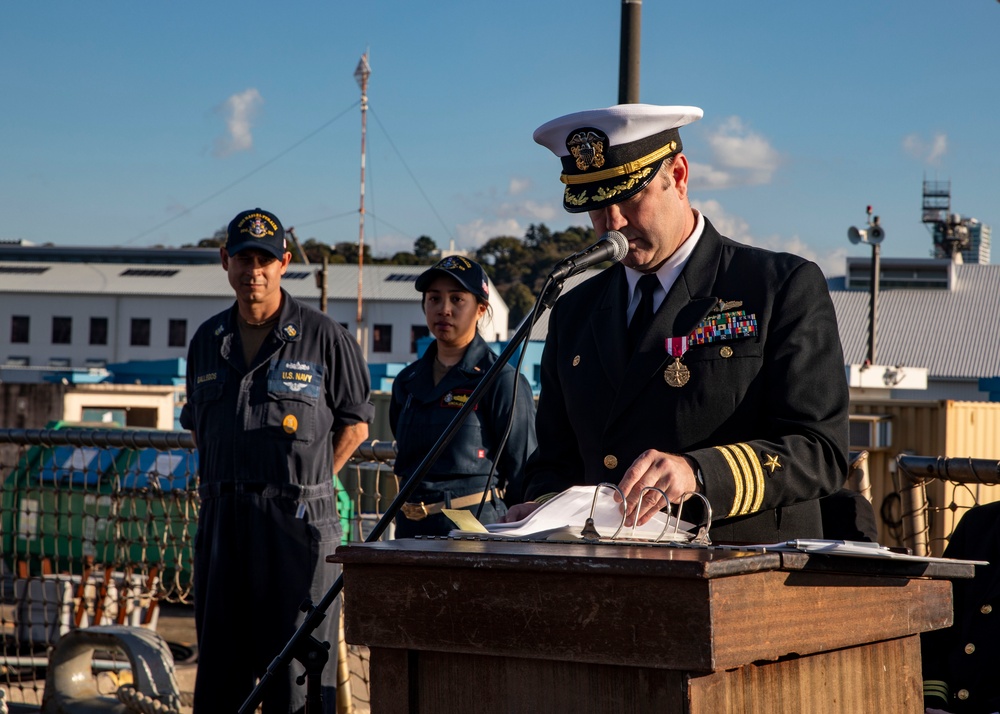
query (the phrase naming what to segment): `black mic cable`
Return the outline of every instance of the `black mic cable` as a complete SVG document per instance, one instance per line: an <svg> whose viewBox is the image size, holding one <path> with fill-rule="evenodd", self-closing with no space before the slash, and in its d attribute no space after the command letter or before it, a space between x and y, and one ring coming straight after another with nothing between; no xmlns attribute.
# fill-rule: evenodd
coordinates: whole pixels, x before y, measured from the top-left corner
<svg viewBox="0 0 1000 714"><path fill-rule="evenodd" d="M520 381L521 370L527 350L527 344L530 340L530 330L528 338L522 345L516 366L510 413L508 414L503 436L497 448L478 508L475 515L478 521L480 517L502 454L506 446L512 427ZM540 298L545 292L552 281L550 276L546 281L527 318L533 328L535 323L540 316L538 309Z"/></svg>

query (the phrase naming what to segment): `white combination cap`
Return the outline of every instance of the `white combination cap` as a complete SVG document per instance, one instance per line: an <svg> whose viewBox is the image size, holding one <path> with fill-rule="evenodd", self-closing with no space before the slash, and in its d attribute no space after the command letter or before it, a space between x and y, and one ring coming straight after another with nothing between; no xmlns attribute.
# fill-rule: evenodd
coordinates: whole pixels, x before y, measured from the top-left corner
<svg viewBox="0 0 1000 714"><path fill-rule="evenodd" d="M570 213L579 213L614 204L628 198L644 188L657 172L663 160L683 150L678 128L702 118L703 110L690 106L665 106L645 104L622 104L602 109L588 110L566 115L545 123L534 132L534 140L550 150L561 159L563 168L561 180L565 185L564 206Z"/></svg>

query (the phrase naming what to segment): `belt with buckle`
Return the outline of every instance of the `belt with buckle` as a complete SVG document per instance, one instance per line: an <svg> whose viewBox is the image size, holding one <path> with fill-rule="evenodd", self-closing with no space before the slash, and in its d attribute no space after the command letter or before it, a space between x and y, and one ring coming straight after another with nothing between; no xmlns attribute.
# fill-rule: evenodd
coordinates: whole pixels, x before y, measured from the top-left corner
<svg viewBox="0 0 1000 714"><path fill-rule="evenodd" d="M418 521L435 514L441 513L443 509L449 507L446 502L441 501L433 504L417 503L404 503L401 509L404 516L409 520ZM482 499L482 493L469 494L469 495L451 499L450 504L450 508L461 508L478 504Z"/></svg>

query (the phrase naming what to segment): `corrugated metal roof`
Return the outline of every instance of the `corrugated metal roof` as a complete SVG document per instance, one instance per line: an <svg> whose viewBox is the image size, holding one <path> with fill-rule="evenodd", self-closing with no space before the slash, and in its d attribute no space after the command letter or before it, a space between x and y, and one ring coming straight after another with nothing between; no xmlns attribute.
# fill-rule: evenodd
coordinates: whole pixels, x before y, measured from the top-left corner
<svg viewBox="0 0 1000 714"><path fill-rule="evenodd" d="M148 263L83 263L37 262L0 262L0 294L45 294L232 297L232 290L220 265L152 265ZM363 300L417 301L421 298L414 286L415 279L427 266L373 265L363 267L362 280ZM327 290L329 300L356 299L358 290L358 269L356 265L329 265ZM314 275L321 266L292 263L282 281L282 286L294 296L316 298L318 291Z"/></svg>
<svg viewBox="0 0 1000 714"><path fill-rule="evenodd" d="M892 289L880 290L876 307L876 363L928 368L931 378L976 378L1000 376L1000 265L986 264L956 264L956 280L952 290L934 289ZM848 364L862 364L867 357L870 295L867 291L845 290L841 278L828 281L836 311L845 359Z"/></svg>

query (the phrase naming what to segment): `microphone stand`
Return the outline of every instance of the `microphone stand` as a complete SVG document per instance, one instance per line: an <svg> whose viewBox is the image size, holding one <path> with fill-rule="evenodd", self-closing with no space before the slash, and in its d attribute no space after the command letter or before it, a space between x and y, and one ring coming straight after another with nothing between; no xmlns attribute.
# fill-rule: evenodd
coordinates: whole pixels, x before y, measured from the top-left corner
<svg viewBox="0 0 1000 714"><path fill-rule="evenodd" d="M239 714L252 714L260 703L265 689L278 671L286 669L293 657L304 666L307 691L305 714L319 714L321 705L320 676L328 659L329 643L319 641L312 634L326 615L327 610L344 588L342 573L327 592L316 605L306 598L299 609L307 614L304 620L276 658L271 663L239 710ZM524 320L495 362L485 374L466 402L402 488L364 542L374 542L383 534L402 507L421 483L430 468L449 444L484 394L496 380L515 352L527 338L542 311L553 306L563 287L563 279L554 280L550 274L529 319Z"/></svg>

